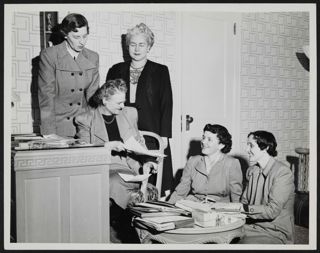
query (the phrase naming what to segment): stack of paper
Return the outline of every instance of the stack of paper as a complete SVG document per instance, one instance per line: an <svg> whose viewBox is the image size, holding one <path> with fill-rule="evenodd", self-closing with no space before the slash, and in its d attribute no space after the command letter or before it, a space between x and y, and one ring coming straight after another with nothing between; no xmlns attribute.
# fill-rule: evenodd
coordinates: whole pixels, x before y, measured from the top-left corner
<svg viewBox="0 0 320 253"><path fill-rule="evenodd" d="M182 209L176 207L164 202L158 201L151 201L153 202L140 203L136 203L134 207L130 207L129 211L135 216L143 218L146 217L154 217L175 216L179 215L184 216L191 216L191 213Z"/></svg>
<svg viewBox="0 0 320 253"><path fill-rule="evenodd" d="M78 147L83 146L92 146L92 144L89 144L85 143L79 139L67 138L62 137L54 134L50 135L43 135L43 137L39 136L30 136L22 137L24 136L17 137L18 139L23 140L30 140L28 141L18 141L18 145L14 148L17 150L40 149L61 148L75 147L78 146Z"/></svg>
<svg viewBox="0 0 320 253"><path fill-rule="evenodd" d="M147 227L148 228L158 231L163 231L175 229L185 227L193 227L194 225L194 219L190 217L180 216L171 216L167 217L156 217L142 218L136 217L135 220L136 223L141 224Z"/></svg>

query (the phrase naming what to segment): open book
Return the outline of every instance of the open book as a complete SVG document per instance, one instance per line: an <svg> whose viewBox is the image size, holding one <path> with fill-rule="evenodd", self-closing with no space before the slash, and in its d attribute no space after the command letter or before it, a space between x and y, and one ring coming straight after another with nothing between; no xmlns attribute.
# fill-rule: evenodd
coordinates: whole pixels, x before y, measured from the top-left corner
<svg viewBox="0 0 320 253"><path fill-rule="evenodd" d="M165 157L165 155L155 150L149 150L144 147L132 136L127 140L124 143L125 148L130 152L134 152L136 154L141 155L145 155L155 157Z"/></svg>

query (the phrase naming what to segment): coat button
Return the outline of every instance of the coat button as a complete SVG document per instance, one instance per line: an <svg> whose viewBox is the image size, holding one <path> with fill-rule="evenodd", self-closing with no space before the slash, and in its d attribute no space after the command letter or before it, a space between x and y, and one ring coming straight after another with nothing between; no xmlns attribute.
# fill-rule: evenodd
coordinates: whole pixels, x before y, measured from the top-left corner
<svg viewBox="0 0 320 253"><path fill-rule="evenodd" d="M71 89L71 92L74 92L74 89Z"/></svg>
<svg viewBox="0 0 320 253"><path fill-rule="evenodd" d="M80 107L81 103L80 102L77 103Z"/></svg>
<svg viewBox="0 0 320 253"><path fill-rule="evenodd" d="M68 104L71 106L72 106L72 103Z"/></svg>
<svg viewBox="0 0 320 253"><path fill-rule="evenodd" d="M79 91L83 91L82 87L81 89L80 87Z"/></svg>
<svg viewBox="0 0 320 253"><path fill-rule="evenodd" d="M71 73L71 76L74 76L74 73Z"/></svg>
<svg viewBox="0 0 320 253"><path fill-rule="evenodd" d="M67 117L67 120L70 120L70 117Z"/></svg>
<svg viewBox="0 0 320 253"><path fill-rule="evenodd" d="M79 74L81 77L83 73L81 72Z"/></svg>

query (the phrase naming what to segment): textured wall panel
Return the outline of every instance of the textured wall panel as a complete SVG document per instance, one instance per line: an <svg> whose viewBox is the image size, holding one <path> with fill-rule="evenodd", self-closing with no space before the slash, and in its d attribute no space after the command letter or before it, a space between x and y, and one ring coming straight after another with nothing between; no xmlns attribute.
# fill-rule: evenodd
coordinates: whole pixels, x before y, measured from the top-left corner
<svg viewBox="0 0 320 253"><path fill-rule="evenodd" d="M241 111L240 115L241 119L241 136L242 146L245 147L247 134L251 131L262 129L273 132L278 142L278 158L286 163L286 156L291 155L296 155L294 149L297 147L309 147L309 74L300 64L296 56L296 52L301 52L302 46L309 44L309 18L308 13L288 13L251 13L242 15L241 46Z"/></svg>
<svg viewBox="0 0 320 253"><path fill-rule="evenodd" d="M32 60L39 55L40 49L40 38L39 13L35 12L24 13L20 12L18 13L14 13L12 23L12 91L19 95L20 101L15 103L14 108L13 106L11 115L12 125L12 133L28 133L33 132L33 123L39 119L34 119L34 114L32 111L31 100L32 96L31 94L32 72Z"/></svg>
<svg viewBox="0 0 320 253"><path fill-rule="evenodd" d="M169 67L173 91L175 94L177 73L174 67L176 59L176 18L176 14L172 12L97 12L85 12L81 13L86 17L89 23L90 31L87 47L97 52L100 57L100 70L101 80L100 84L104 83L108 69L114 64L123 61L123 53L121 43L121 35L126 33L128 29L141 22L144 22L151 28L155 35L155 43L150 53L149 59L160 63L165 64ZM34 89L37 87L32 83L33 79L32 73L34 70L32 67L32 60L38 56L40 51L40 33L39 12L33 12L25 13L17 12L13 14L12 27L12 41L13 45L12 58L12 90L20 96L21 101L16 103L12 110L12 126L11 128L13 133L27 133L39 130L39 109L36 102L37 97ZM68 11L58 13L59 23L68 13Z"/></svg>

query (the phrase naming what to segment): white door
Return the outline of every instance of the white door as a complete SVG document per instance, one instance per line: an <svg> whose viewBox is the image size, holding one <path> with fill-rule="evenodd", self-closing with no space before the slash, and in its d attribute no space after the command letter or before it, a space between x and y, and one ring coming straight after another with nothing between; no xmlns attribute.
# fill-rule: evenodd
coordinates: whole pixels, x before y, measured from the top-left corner
<svg viewBox="0 0 320 253"><path fill-rule="evenodd" d="M182 106L181 125L181 163L180 168L184 166L188 155L195 154L198 150L204 126L208 123L215 124L220 124L226 127L232 135L233 141L233 147L231 152L239 152L239 95L239 62L240 50L239 33L236 26L239 22L238 14L206 13L201 13L183 13L181 17L181 97ZM187 124L187 117L193 121Z"/></svg>

